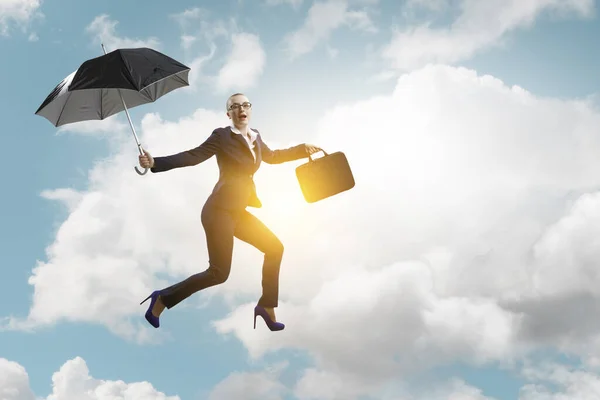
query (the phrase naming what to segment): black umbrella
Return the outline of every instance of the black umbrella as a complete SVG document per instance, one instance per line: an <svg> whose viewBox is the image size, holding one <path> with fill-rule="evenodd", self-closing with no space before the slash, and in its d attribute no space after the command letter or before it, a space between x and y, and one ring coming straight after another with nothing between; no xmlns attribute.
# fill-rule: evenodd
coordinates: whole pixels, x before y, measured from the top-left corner
<svg viewBox="0 0 600 400"><path fill-rule="evenodd" d="M128 109L144 104L153 102L164 95L178 88L189 86L188 77L190 68L155 50L146 48L117 49L107 54L103 44L104 55L84 62L79 68L60 82L48 96L35 113L47 119L56 127L71 123L89 120L102 120L121 111L125 111L140 153L143 154L142 148L129 114ZM140 172L136 166L138 174L143 175L148 171Z"/></svg>

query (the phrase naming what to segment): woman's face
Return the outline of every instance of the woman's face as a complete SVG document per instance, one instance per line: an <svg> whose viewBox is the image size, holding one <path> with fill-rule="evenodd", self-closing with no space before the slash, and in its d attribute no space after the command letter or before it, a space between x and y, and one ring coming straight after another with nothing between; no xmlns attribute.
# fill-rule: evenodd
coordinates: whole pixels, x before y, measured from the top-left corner
<svg viewBox="0 0 600 400"><path fill-rule="evenodd" d="M248 125L252 113L251 104L246 96L241 95L237 95L232 98L230 102L229 108L227 114L234 124L236 126L241 126Z"/></svg>

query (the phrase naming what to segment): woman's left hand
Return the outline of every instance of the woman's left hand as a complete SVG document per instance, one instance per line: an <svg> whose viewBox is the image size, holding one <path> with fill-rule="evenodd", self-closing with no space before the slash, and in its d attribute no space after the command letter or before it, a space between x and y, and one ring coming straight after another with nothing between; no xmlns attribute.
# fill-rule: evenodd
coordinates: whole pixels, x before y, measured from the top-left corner
<svg viewBox="0 0 600 400"><path fill-rule="evenodd" d="M308 155L311 155L320 151L322 151L322 149L316 146L309 144L305 144L305 148Z"/></svg>

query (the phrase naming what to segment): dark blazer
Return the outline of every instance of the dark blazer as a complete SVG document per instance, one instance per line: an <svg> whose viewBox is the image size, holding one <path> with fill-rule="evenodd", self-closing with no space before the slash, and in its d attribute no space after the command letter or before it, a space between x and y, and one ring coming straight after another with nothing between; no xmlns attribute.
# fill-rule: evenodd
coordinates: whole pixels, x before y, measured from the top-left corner
<svg viewBox="0 0 600 400"><path fill-rule="evenodd" d="M216 128L209 137L197 147L192 149L168 156L154 157L154 165L151 169L152 173L162 172L177 168L193 166L203 162L215 155L219 169L219 179L207 201L208 204L227 209L242 209L248 206L259 208L263 205L257 195L253 177L263 161L268 164L278 164L303 158L308 157L305 144L301 144L287 149L277 150L271 150L263 141L258 130L252 129L258 134L253 146L257 157L255 161L246 141L241 135L233 133L230 127Z"/></svg>

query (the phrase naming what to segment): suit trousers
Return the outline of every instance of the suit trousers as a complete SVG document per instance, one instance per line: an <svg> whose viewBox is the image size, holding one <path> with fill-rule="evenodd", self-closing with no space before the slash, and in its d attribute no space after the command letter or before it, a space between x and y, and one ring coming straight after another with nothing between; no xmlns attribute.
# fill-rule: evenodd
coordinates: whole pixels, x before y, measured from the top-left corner
<svg viewBox="0 0 600 400"><path fill-rule="evenodd" d="M234 237L252 245L264 254L264 259L262 269L262 295L257 304L266 307L278 307L279 274L284 248L282 243L271 230L264 225L260 220L245 209L237 210L229 210L211 204L210 199L203 208L201 218L205 232L209 258L209 266L205 271L195 274L180 282L162 290L161 297L163 304L170 309L196 292L212 286L224 283L228 278L230 273L232 260Z"/></svg>

